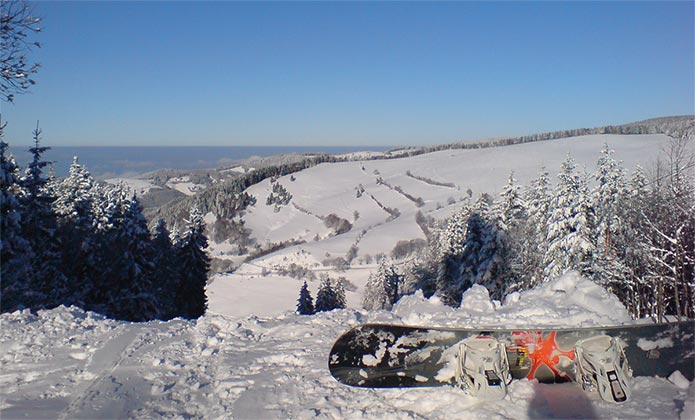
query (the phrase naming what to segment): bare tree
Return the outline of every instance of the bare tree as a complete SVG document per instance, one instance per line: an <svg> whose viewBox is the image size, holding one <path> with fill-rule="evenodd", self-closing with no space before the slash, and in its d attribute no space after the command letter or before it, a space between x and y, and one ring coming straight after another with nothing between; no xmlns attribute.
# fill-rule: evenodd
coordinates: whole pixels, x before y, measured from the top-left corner
<svg viewBox="0 0 695 420"><path fill-rule="evenodd" d="M28 56L33 47L40 47L40 43L32 40L32 35L41 32L40 22L41 18L34 16L31 9L25 0L0 0L0 95L5 102L13 102L14 95L26 92L35 82L32 77L38 70L40 64L32 62Z"/></svg>
<svg viewBox="0 0 695 420"><path fill-rule="evenodd" d="M654 284L656 313L657 319L661 320L666 313L674 314L679 318L691 318L695 313L695 180L694 174L695 154L693 150L693 138L690 132L679 137L673 138L664 152L665 160L658 160L655 170L650 207L643 210L642 214L648 227L647 235L648 253L650 261L649 276Z"/></svg>

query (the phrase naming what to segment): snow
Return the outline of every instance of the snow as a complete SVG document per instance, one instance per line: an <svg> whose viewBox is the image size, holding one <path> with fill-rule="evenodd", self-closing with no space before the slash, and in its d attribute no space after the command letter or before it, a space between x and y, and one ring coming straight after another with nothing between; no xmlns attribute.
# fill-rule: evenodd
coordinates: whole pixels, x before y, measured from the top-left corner
<svg viewBox="0 0 695 420"><path fill-rule="evenodd" d="M488 291L484 286L478 285L473 285L463 296L460 307L478 313L490 313L494 311L495 305L490 300Z"/></svg>
<svg viewBox="0 0 695 420"><path fill-rule="evenodd" d="M645 351L661 348L669 348L674 346L673 341L669 338L662 338L654 341L643 339L639 339L637 344L639 348Z"/></svg>
<svg viewBox="0 0 695 420"><path fill-rule="evenodd" d="M449 216L466 203L474 202L481 193L497 194L508 181L511 169L520 185L527 186L531 180L536 179L543 165L554 182L569 151L579 169L593 172L605 142L615 151L614 157L622 162L629 174L638 163L646 168L668 143L669 138L661 134L645 135L592 135L482 149L448 150L397 159L324 163L290 175L280 177L276 180L293 196L291 202L277 210L264 204L272 189L270 178L250 187L245 191L257 199L257 204L248 208L243 217L246 226L257 244L266 245L291 241L305 241L243 264L235 273L216 275L209 289L209 305L214 312L234 316L245 316L253 314L278 315L294 307L301 282L275 273L277 267L295 263L313 271L317 276L324 272L333 277L346 277L357 289L353 292L348 291L348 307L360 307L361 297L370 272L376 270L375 257L380 254L388 256L399 241L426 238L416 221L417 212L440 221ZM357 247L357 256L346 271L337 271L323 265L324 260L346 256L352 247ZM321 220L331 213L352 223L352 230L336 236ZM249 290L264 290L251 285L250 281L262 281L264 286L273 285L273 304L266 304L264 294L255 297ZM229 251L229 244L210 243L210 253L217 256ZM420 206L397 191L396 187L414 198L422 198L424 205ZM398 209L400 216L394 218L380 206ZM257 275L264 267L268 275L262 279ZM243 303L231 295L243 296ZM365 191L357 197L360 185ZM599 303L586 301L589 306Z"/></svg>
<svg viewBox="0 0 695 420"><path fill-rule="evenodd" d="M678 387L682 389L688 389L690 386L690 381L684 377L682 373L679 371L674 371L668 378L669 381Z"/></svg>
<svg viewBox="0 0 695 420"><path fill-rule="evenodd" d="M629 314L616 297L598 285L574 272L568 272L564 276L547 283L542 287L521 293L516 293L507 298L504 305L490 300L486 288L476 285L467 290L463 295L461 306L457 311L442 304L437 297L426 299L419 293L401 298L392 311L398 315L409 325L421 325L462 326L471 325L500 328L505 327L531 326L546 327L585 327L629 323L631 319Z"/></svg>
<svg viewBox="0 0 695 420"><path fill-rule="evenodd" d="M168 188L174 189L186 195L191 196L195 194L206 187L204 185L196 184L190 181L190 177L186 176L182 177L175 177L168 180L166 184Z"/></svg>
<svg viewBox="0 0 695 420"><path fill-rule="evenodd" d="M109 179L106 179L105 182L114 185L125 185L131 192L141 196L153 189L160 189L162 188L154 184L147 180L142 179L128 178L113 178Z"/></svg>
<svg viewBox="0 0 695 420"><path fill-rule="evenodd" d="M219 171L222 173L231 173L229 172L235 173L246 174L244 173L250 172L254 170L254 168L247 168L243 166L237 166L230 168Z"/></svg>
<svg viewBox="0 0 695 420"><path fill-rule="evenodd" d="M494 303L477 287L464 296L462 308L453 309L418 294L400 300L393 312L369 312L353 309L338 310L305 317L289 312L271 316L229 316L211 313L195 321L174 320L166 322L131 323L114 321L76 308L61 307L34 315L26 311L0 314L0 418L128 418L359 419L363 418L426 419L629 418L692 419L695 396L694 385L677 372L666 378L642 377L632 378L633 398L622 406L605 402L595 394L584 392L577 383L548 385L526 380L513 381L504 400L483 403L454 387L387 389L362 389L341 385L330 376L326 360L334 341L345 330L365 322L417 323L431 325L533 325L580 326L629 323L626 313L614 297L573 272L538 289L522 292L503 304Z"/></svg>
<svg viewBox="0 0 695 420"><path fill-rule="evenodd" d="M568 150L579 166L593 170L603 142L607 142L630 171L636 163L647 165L669 139L662 135L624 136L596 135L488 149L444 151L402 159L322 164L277 180L294 196L290 204L276 209L263 203L272 190L269 179L246 190L259 200L243 218L258 244L297 240L307 241L245 263L234 273L215 275L208 286L209 313L196 321L174 320L166 322L131 323L114 321L76 308L61 307L33 314L26 311L0 314L0 418L130 418L357 419L364 418L425 419L628 418L695 419L695 385L677 371L667 378L641 377L632 378L633 398L622 406L605 402L575 384L548 385L526 380L514 381L505 400L484 403L453 387L398 389L360 389L341 385L329 375L327 359L333 342L347 329L367 321L415 325L465 327L580 327L634 323L614 295L575 273L569 273L538 288L508 296L504 302L491 301L486 289L476 286L465 292L460 308L447 307L436 297L426 299L421 292L402 298L391 311L367 312L359 309L364 286L377 265L366 262L366 256L388 255L398 241L425 237L414 219L417 211L440 220L452 214L470 197L474 200L481 192L496 193L507 181L511 169L522 186L537 176L543 164L554 179ZM277 269L293 263L336 277L345 276L354 287L347 290L348 309L308 316L293 314L302 280L278 274ZM358 256L345 273L323 265L324 259L344 256L352 246L358 247ZM353 229L337 236L321 220L331 213L351 222ZM217 257L233 259L233 244L211 244L210 252ZM639 348L650 349L672 345L666 340L640 341ZM193 193L189 179L172 180L169 186ZM425 201L421 208L394 187ZM309 289L315 297L320 280L307 280ZM377 363L386 353L381 350L364 362ZM398 209L401 216L394 218L380 206ZM362 184L364 191L358 198L356 188Z"/></svg>

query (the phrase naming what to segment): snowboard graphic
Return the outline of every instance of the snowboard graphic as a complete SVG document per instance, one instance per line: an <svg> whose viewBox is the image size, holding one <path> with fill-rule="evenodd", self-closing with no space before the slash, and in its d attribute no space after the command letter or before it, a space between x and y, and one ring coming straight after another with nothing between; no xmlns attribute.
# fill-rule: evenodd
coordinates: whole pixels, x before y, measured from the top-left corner
<svg viewBox="0 0 695 420"><path fill-rule="evenodd" d="M433 328L383 324L366 324L351 329L338 338L330 353L329 368L332 375L343 384L361 387L410 387L439 386L454 383L458 343L467 338L479 336L494 337L505 346L511 375L516 379L527 378L546 383L575 381L575 342L603 334L618 339L624 348L625 356L634 376L657 376L666 377L677 369L691 381L695 373L695 320L663 324L651 324L565 329L511 329Z"/></svg>

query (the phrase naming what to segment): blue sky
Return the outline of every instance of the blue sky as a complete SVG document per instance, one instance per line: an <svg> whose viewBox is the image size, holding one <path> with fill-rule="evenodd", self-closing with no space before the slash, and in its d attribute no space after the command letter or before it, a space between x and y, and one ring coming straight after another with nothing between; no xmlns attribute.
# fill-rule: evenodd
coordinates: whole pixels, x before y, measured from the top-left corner
<svg viewBox="0 0 695 420"><path fill-rule="evenodd" d="M247 146L360 145L419 145L628 122L651 117L694 113L694 2L503 2L405 3L71 2L37 2L33 7L44 18L43 47L32 54L42 65L31 94L17 96L14 104L2 104L3 119L9 122L6 139L11 144L27 144L37 119L41 121L46 145L243 145Z"/></svg>

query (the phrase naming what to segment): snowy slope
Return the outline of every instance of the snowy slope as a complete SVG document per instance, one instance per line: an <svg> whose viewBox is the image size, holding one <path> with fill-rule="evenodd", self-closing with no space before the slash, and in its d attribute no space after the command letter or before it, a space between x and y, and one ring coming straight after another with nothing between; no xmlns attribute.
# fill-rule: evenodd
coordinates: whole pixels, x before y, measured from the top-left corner
<svg viewBox="0 0 695 420"><path fill-rule="evenodd" d="M695 385L682 380L642 376L632 379L633 399L622 405L611 404L581 390L578 384L543 385L529 380L513 381L506 399L485 404L452 387L409 389L362 389L343 386L329 376L327 358L333 342L344 330L363 322L425 323L429 325L538 325L573 326L628 322L627 312L616 299L592 283L571 273L536 290L518 294L504 305L490 301L482 288L471 289L464 297L465 307L455 310L415 295L400 302L393 312L367 312L350 309L304 317L288 313L269 318L237 317L209 314L195 322L181 321L137 323L116 322L73 308L63 307L33 315L23 312L0 315L0 418L109 418L370 419L440 419L627 418L695 419Z"/></svg>
<svg viewBox="0 0 695 420"><path fill-rule="evenodd" d="M357 289L347 293L349 306L359 307L363 287L371 271L375 270L374 258L379 254L389 255L399 240L424 239L424 234L415 221L416 212L441 220L465 203L474 201L483 193L497 194L507 181L511 170L520 185L527 185L545 167L554 182L562 161L571 153L579 169L593 173L602 147L606 142L630 173L637 163L648 168L670 139L664 135L593 135L491 148L463 150L447 150L407 158L322 164L289 176L279 177L278 182L294 196L288 206L279 206L279 212L264 203L272 190L271 179L266 180L250 187L247 192L257 198L257 204L249 209L243 219L258 244L266 245L291 240L306 242L254 260L241 266L234 274L215 275L209 288L210 307L214 312L231 315L270 315L293 309L302 281L278 275L276 269L294 263L319 273L328 272L333 277L345 276ZM347 272L335 271L323 265L323 261L346 256L351 247L357 247L357 255ZM349 232L335 236L322 220L332 213L350 222L353 226ZM212 244L211 255L221 256L229 246ZM314 297L318 287L318 280L308 282ZM397 209L400 215L395 218L383 208ZM413 199L425 201L421 208Z"/></svg>
<svg viewBox="0 0 695 420"><path fill-rule="evenodd" d="M114 185L122 185L129 189L131 192L141 196L147 193L153 189L159 189L162 188L154 184L147 180L131 178L112 178L110 179L105 179L104 182Z"/></svg>

